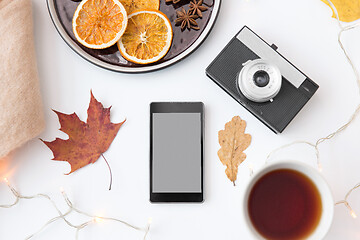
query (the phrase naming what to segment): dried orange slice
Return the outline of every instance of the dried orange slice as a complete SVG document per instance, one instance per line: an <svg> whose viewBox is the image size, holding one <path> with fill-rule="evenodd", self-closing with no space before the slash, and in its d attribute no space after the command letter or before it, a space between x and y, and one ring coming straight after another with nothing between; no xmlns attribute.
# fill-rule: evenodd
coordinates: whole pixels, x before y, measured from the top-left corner
<svg viewBox="0 0 360 240"><path fill-rule="evenodd" d="M127 14L123 5L117 0L83 0L78 6L74 14L72 23L73 27L73 31L76 38L81 44L89 48L96 49L101 49L109 47L115 44L121 37L125 31L127 24Z"/></svg>
<svg viewBox="0 0 360 240"><path fill-rule="evenodd" d="M119 0L124 6L126 10L128 15L134 12L134 11L143 10L147 9L158 10L160 5L160 0Z"/></svg>
<svg viewBox="0 0 360 240"><path fill-rule="evenodd" d="M118 43L119 50L122 56L129 61L140 64L146 64L155 62L164 57L169 50L171 46L173 34L171 24L165 14L157 10L140 10L142 11L137 11L129 15L127 28L124 34Z"/></svg>

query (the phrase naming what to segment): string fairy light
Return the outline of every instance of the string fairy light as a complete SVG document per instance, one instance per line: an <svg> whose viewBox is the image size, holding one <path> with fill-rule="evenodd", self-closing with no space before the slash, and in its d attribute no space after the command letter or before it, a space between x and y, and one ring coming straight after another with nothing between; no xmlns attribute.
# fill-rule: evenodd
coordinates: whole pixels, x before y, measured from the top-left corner
<svg viewBox="0 0 360 240"><path fill-rule="evenodd" d="M350 190L348 192L345 196L344 200L339 201L335 203L335 205L344 204L348 209L350 214L354 219L358 217L357 216L353 209L351 207L347 199L354 190L360 187L360 183L357 184Z"/></svg>
<svg viewBox="0 0 360 240"><path fill-rule="evenodd" d="M248 167L249 169L249 173L250 177L253 176L254 171L252 170L254 169L252 164L249 164Z"/></svg>
<svg viewBox="0 0 360 240"><path fill-rule="evenodd" d="M317 163L319 171L322 171L322 166L320 161L319 148L318 150L319 145L327 140L331 139L338 134L346 129L355 119L358 115L360 111L360 103L358 105L348 121L343 125L333 132L329 134L325 137L318 139L315 144L307 141L296 141L282 146L274 150L266 157L266 163L274 153L282 149L298 144L306 144L314 148L316 156ZM351 66L356 77L356 81L358 86L359 95L360 93L360 76L348 53L344 47L342 41L341 42L342 33L360 26L360 22L345 26L341 22L337 11L335 7L331 1L327 0L331 6L334 11L340 30L338 34L338 42L348 62Z"/></svg>
<svg viewBox="0 0 360 240"><path fill-rule="evenodd" d="M93 215L82 211L75 207L68 197L64 190L61 187L61 193L69 209L64 213L62 213L50 196L45 194L38 194L30 196L26 196L22 195L10 184L8 179L4 177L4 182L5 182L16 199L12 204L4 205L0 205L0 208L10 208L18 204L21 199L34 199L39 198L46 199L50 202L57 212L59 216L52 218L43 225L39 230L25 238L25 240L29 240L43 231L47 226L56 221L61 219L70 227L76 229L75 238L77 240L79 239L79 231L92 224L102 223L106 221L110 221L120 223L138 231L144 232L143 240L145 240L147 236L150 229L150 226L152 222L152 218L149 218L146 228L142 228L138 227L120 219L100 216ZM91 219L78 225L72 223L66 218L71 212L75 212L79 214L90 218Z"/></svg>
<svg viewBox="0 0 360 240"><path fill-rule="evenodd" d="M107 221L111 221L123 224L135 230L144 232L144 236L143 239L145 240L150 230L150 226L152 222L152 218L149 218L146 228L141 228L126 222L120 219L92 215L77 209L70 200L63 189L61 189L61 193L69 209L64 213L62 213L50 196L42 193L30 196L21 195L16 189L12 187L7 178L3 179L16 199L12 204L4 205L0 205L0 208L10 208L18 204L21 199L34 199L39 198L46 199L51 202L52 205L56 210L59 215L51 219L42 226L39 230L24 239L28 240L34 237L43 231L47 226L56 221L61 219L70 227L76 229L75 239L78 240L80 230L92 224L98 224ZM281 150L297 144L305 144L315 149L317 167L320 172L322 171L322 166L320 160L319 145L324 142L331 139L343 131L353 122L360 112L360 103L359 103L349 120L335 131L324 137L320 138L314 143L306 141L295 141L277 148L268 154L266 160L266 164L272 156L272 155ZM348 62L351 66L356 77L359 93L360 95L360 75L343 45L341 38L343 33L352 29L359 27L360 23L357 23L345 26L341 22L336 8L330 0L326 0L334 11L340 30L338 33L338 42ZM339 205L343 204L348 209L350 214L353 218L357 218L357 216L347 200L353 191L360 188L360 182L347 192L344 199L335 203L335 205ZM78 225L72 223L66 218L72 211L90 218L91 219ZM253 166L249 164L250 176L253 176Z"/></svg>
<svg viewBox="0 0 360 240"><path fill-rule="evenodd" d="M304 141L294 141L294 142L281 146L275 149L268 154L265 161L265 164L267 164L272 155L281 150L297 144L306 144L314 148L315 150L317 166L319 171L322 172L322 166L320 160L318 146L321 143L317 144L317 145L310 142Z"/></svg>
<svg viewBox="0 0 360 240"><path fill-rule="evenodd" d="M269 153L264 163L267 164L272 155L277 152L285 148L295 145L300 144L304 144L308 145L314 149L315 153L317 166L319 171L322 172L322 166L320 160L319 145L324 142L331 139L337 135L345 130L355 119L359 115L360 109L360 102L347 122L340 127L335 131L331 133L324 137L320 138L314 143L306 141L296 141L279 147ZM348 53L343 44L341 39L344 32L354 29L360 26L360 22L356 22L352 24L344 26L340 20L338 12L331 0L327 0L334 12L340 29L338 33L338 43L343 52L355 75L359 93L360 96L360 76L358 71L352 61ZM360 187L360 183L353 188L349 191L345 197L345 199L335 203L335 205L344 204L348 209L352 217L356 218L357 216L351 207L347 200L347 199L351 192Z"/></svg>

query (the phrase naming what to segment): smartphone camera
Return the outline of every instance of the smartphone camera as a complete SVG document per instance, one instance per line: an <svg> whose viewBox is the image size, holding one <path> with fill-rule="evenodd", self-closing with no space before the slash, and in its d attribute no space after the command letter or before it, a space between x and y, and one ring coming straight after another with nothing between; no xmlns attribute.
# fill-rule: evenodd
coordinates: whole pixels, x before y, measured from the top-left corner
<svg viewBox="0 0 360 240"><path fill-rule="evenodd" d="M206 74L225 91L273 131L280 134L320 87L279 53L275 45L269 45L245 25L240 31L228 44L209 66L206 70Z"/></svg>

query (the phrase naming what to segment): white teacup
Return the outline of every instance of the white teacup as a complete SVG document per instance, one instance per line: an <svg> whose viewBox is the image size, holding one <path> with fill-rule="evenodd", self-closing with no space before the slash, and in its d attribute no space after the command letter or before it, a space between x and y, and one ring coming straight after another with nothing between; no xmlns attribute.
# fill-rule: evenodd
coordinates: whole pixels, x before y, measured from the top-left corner
<svg viewBox="0 0 360 240"><path fill-rule="evenodd" d="M334 203L333 199L332 194L328 185L324 179L318 171L312 167L303 163L295 161L287 160L289 161L281 161L270 164L267 165L254 174L247 186L245 190L243 202L243 211L246 222L253 235L257 239L264 239L264 237L255 229L249 216L248 207L248 201L250 193L254 185L260 178L266 174L275 170L284 169L289 169L297 171L303 174L309 178L313 182L315 186L318 190L321 198L322 206L322 211L319 223L314 230L306 239L309 240L316 240L323 239L326 235L332 223L334 208Z"/></svg>

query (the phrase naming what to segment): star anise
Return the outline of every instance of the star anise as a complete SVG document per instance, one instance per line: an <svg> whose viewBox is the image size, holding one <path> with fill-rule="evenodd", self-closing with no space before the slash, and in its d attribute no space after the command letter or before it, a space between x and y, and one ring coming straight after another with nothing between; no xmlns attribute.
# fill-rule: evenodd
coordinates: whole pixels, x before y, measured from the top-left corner
<svg viewBox="0 0 360 240"><path fill-rule="evenodd" d="M190 11L193 13L191 14L197 15L201 18L202 18L202 14L201 12L205 11L209 8L208 7L201 5L203 4L203 0L195 1L197 0L192 0L189 5Z"/></svg>
<svg viewBox="0 0 360 240"><path fill-rule="evenodd" d="M175 4L181 1L182 0L165 0L166 3L171 3Z"/></svg>
<svg viewBox="0 0 360 240"><path fill-rule="evenodd" d="M176 11L177 15L178 18L175 21L176 25L180 25L182 31L186 28L190 30L191 29L198 30L200 29L196 21L195 20L198 16L191 13L190 9L186 12L184 8L182 8L181 11Z"/></svg>

